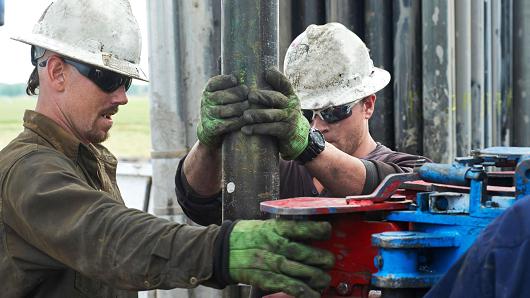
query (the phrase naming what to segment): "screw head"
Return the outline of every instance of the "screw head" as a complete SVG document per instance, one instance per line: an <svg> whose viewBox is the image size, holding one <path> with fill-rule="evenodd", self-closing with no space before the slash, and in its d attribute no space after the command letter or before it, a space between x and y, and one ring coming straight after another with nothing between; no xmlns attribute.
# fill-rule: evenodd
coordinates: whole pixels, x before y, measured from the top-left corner
<svg viewBox="0 0 530 298"><path fill-rule="evenodd" d="M344 282L340 282L337 286L336 290L338 294L342 296L346 296L350 294L351 290L351 286L348 283Z"/></svg>

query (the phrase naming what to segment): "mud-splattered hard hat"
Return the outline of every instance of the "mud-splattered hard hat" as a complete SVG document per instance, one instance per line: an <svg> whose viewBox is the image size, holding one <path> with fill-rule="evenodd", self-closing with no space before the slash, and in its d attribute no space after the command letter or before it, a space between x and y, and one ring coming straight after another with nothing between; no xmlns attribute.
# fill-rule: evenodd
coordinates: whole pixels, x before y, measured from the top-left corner
<svg viewBox="0 0 530 298"><path fill-rule="evenodd" d="M361 39L343 25L338 23L329 23L325 25L311 25L293 41L287 51L284 61L284 73L292 84L300 100L302 109L318 109L346 104L359 100L384 88L390 82L390 75L387 71L373 66L373 62L369 55L369 50Z"/></svg>
<svg viewBox="0 0 530 298"><path fill-rule="evenodd" d="M128 0L92 0L88 1L70 0L58 0L50 4L34 27L32 33L23 34L13 37L13 39L35 46L84 63L106 69L137 79L147 81L147 77L141 69L139 64L141 51L141 36L139 26L133 14Z"/></svg>

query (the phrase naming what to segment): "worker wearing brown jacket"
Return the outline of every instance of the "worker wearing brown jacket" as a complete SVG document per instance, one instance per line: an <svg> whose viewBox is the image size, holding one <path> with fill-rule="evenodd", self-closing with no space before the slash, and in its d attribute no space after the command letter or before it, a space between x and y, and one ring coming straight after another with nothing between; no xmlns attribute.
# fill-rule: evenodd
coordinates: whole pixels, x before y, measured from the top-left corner
<svg viewBox="0 0 530 298"><path fill-rule="evenodd" d="M139 66L140 44L139 29L127 0L57 0L49 6L31 33L15 38L32 46L32 62L35 67L28 83L27 94L35 94L39 89L35 111L26 111L24 118L24 131L0 152L0 297L135 297L139 290L195 287L199 284L221 288L229 284L246 283L270 291L283 291L296 297L317 297L331 279L323 270L333 265L333 256L328 252L310 247L294 241L326 238L330 232L330 225L322 222L250 221L224 222L221 226L195 227L174 223L125 206L116 183L116 158L100 144L107 138L119 106L127 104L126 92L133 79L147 80Z"/></svg>

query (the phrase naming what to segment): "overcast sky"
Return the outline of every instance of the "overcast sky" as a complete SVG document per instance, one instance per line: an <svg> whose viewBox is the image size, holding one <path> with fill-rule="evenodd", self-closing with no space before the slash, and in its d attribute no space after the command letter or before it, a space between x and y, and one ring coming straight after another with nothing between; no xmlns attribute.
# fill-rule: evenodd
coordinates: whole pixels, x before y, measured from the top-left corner
<svg viewBox="0 0 530 298"><path fill-rule="evenodd" d="M11 36L18 32L30 32L44 10L52 1L50 0L5 0L5 9L4 26L0 26L0 83L24 83L26 82L33 67L30 62L30 46L10 39ZM135 15L142 30L142 41L143 47L141 61L142 68L147 75L148 73L146 7L146 0L130 0L134 15Z"/></svg>

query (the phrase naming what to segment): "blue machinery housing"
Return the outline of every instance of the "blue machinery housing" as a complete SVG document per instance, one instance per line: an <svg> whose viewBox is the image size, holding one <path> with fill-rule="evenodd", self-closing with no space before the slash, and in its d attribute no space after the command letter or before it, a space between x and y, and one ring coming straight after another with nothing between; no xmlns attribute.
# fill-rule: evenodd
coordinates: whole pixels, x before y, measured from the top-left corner
<svg viewBox="0 0 530 298"><path fill-rule="evenodd" d="M471 157L459 158L452 164L426 164L420 168L419 175L425 181L454 186L450 189L438 189L433 185L426 186L424 190L418 193L416 203L410 210L390 212L386 217L387 221L408 222L410 226L410 231L381 233L372 235L372 244L378 248L379 252L374 261L378 272L373 275L371 284L382 289L399 290L430 288L472 244L480 233L489 223L517 200L530 193L530 148L494 147L473 153ZM516 167L514 173L487 171L493 167Z"/></svg>

